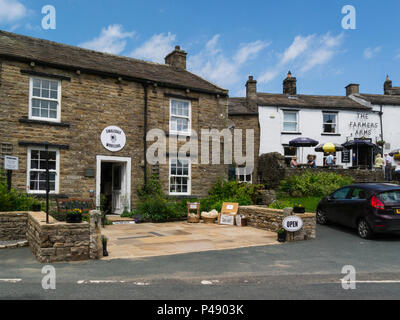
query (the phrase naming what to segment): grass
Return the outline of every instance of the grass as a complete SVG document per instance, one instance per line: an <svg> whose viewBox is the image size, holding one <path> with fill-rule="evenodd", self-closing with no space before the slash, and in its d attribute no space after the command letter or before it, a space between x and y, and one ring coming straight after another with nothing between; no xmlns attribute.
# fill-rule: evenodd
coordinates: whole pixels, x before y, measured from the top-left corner
<svg viewBox="0 0 400 320"><path fill-rule="evenodd" d="M322 198L323 197L292 197L278 196L278 200L274 203L270 205L271 208L280 209L282 209L288 207L293 207L295 203L296 205L301 204L304 208L305 206L306 212L308 212L315 213L319 202Z"/></svg>

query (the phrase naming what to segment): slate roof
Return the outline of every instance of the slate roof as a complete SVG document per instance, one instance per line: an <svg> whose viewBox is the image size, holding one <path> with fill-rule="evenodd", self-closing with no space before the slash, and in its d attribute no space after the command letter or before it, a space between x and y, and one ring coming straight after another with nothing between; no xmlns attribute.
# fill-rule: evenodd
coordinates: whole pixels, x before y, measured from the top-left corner
<svg viewBox="0 0 400 320"><path fill-rule="evenodd" d="M360 97L375 105L393 105L400 106L400 95L393 95L365 94L360 94Z"/></svg>
<svg viewBox="0 0 400 320"><path fill-rule="evenodd" d="M126 57L118 56L49 41L7 32L0 30L0 57L11 59L15 59L28 62L32 61L38 64L45 64L60 68L64 68L89 72L103 73L112 76L116 75L132 80L150 80L166 86L184 88L223 95L227 95L228 91L186 70L180 70L164 64L159 64Z"/></svg>
<svg viewBox="0 0 400 320"><path fill-rule="evenodd" d="M257 104L260 106L273 106L293 108L322 109L347 110L370 110L371 108L361 104L346 96L334 96L312 95L299 95L291 96L283 94L257 93ZM229 114L242 113L253 113L246 105L246 98L229 98Z"/></svg>

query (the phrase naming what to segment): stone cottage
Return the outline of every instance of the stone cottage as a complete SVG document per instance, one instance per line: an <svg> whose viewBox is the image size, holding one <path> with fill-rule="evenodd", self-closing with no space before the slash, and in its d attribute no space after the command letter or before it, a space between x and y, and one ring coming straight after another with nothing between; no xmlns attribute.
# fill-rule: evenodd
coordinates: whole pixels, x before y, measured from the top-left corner
<svg viewBox="0 0 400 320"><path fill-rule="evenodd" d="M65 197L93 198L99 207L103 193L112 203L112 212L117 214L137 204L137 191L152 174L158 176L165 193L173 197L198 197L205 196L218 177L226 177L227 165L211 165L192 164L190 158L177 160L179 155L167 153L167 163L151 165L146 160L146 151L151 143L145 139L151 129L162 129L169 140L177 137L190 140L194 130L198 133L204 128L221 130L228 125L227 107L228 91L217 86L186 70L186 52L177 47L165 59L165 64L158 64L89 50L11 33L0 30L0 156L11 155L19 158L19 170L13 173L12 186L38 196L45 194L45 152L46 142L49 152L50 176L50 187L52 196Z"/></svg>

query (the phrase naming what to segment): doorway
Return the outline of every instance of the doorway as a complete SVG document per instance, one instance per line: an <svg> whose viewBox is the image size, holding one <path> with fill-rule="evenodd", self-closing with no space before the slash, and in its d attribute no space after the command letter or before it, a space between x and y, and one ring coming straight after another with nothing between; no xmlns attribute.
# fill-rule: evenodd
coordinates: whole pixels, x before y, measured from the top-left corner
<svg viewBox="0 0 400 320"><path fill-rule="evenodd" d="M131 179L131 158L126 158L102 156L97 156L97 167L96 190L96 206L99 207L107 213L105 214L112 214L121 215L126 210L130 211L131 205L130 201Z"/></svg>

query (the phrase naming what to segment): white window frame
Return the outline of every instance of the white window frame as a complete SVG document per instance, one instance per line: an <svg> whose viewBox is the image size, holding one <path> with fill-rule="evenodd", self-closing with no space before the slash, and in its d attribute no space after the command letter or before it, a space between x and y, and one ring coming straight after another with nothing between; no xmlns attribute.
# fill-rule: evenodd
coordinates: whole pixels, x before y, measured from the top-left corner
<svg viewBox="0 0 400 320"><path fill-rule="evenodd" d="M189 159L181 159L181 160L177 157L173 157L169 159L169 178L168 189L169 195L174 196L184 196L191 195L191 160ZM188 179L187 192L171 192L171 177L187 177ZM176 175L178 174L172 175L171 172L171 165L173 160L186 161L188 161L188 175Z"/></svg>
<svg viewBox="0 0 400 320"><path fill-rule="evenodd" d="M31 160L31 152L34 151L45 151L45 147L28 147L27 150L27 185L26 183L27 189L27 193L30 194L46 194L46 190L31 190L30 187L30 182ZM54 191L50 191L50 194L59 194L59 187L60 165L60 151L59 149L49 148L48 151L51 152L56 152L56 170L50 170L50 172L55 172L55 189ZM38 171L44 171L45 173L45 170L41 170L33 169L31 170Z"/></svg>
<svg viewBox="0 0 400 320"><path fill-rule="evenodd" d="M295 110L292 111L288 110L283 110L282 120L282 132L287 133L295 133L299 132L299 111ZM296 115L296 122L286 121L285 120L285 114L288 113L292 113ZM293 131L289 131L285 130L285 123L296 123L296 129Z"/></svg>
<svg viewBox="0 0 400 320"><path fill-rule="evenodd" d="M169 130L170 134L182 135L186 135L190 136L191 134L191 123L192 125L191 117L192 113L191 112L191 101L189 100L179 99L175 98L171 98L170 101L170 113L169 126ZM174 115L172 113L172 103L173 101L177 101L184 102L189 104L189 111L188 116ZM188 121L188 131L186 131L172 130L172 117L179 118L187 119Z"/></svg>
<svg viewBox="0 0 400 320"><path fill-rule="evenodd" d="M29 98L29 119L34 120L46 121L51 122L61 122L61 94L62 96L61 87L61 82L62 81L49 78L38 77L34 76L35 77L30 77ZM48 98L34 97L33 94L33 81L34 79L41 80L41 81L45 80L55 82L59 83L58 84L57 95L57 99ZM33 116L32 113L32 100L35 99L47 101L52 101L57 102L57 118L44 117L38 116Z"/></svg>
<svg viewBox="0 0 400 320"><path fill-rule="evenodd" d="M330 134L338 134L338 113L332 112L323 112L322 121L323 122L322 127L322 133L325 134L329 135ZM324 122L324 116L327 115L334 115L335 117L335 123L329 123ZM325 132L325 124L333 125L334 124L335 126L335 132Z"/></svg>
<svg viewBox="0 0 400 320"><path fill-rule="evenodd" d="M237 167L236 170L236 180L240 183L245 183L252 184L253 182L253 173L247 174L246 171L246 167ZM240 176L242 176L244 177L244 181L242 181L240 180ZM247 181L247 176L250 175L250 180Z"/></svg>

